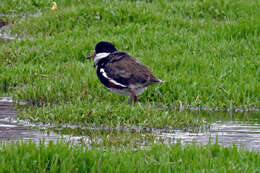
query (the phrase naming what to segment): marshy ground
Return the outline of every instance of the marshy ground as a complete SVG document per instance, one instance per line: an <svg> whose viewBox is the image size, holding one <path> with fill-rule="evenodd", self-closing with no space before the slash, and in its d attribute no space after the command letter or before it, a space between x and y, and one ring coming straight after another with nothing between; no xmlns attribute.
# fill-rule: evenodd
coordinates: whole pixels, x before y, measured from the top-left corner
<svg viewBox="0 0 260 173"><path fill-rule="evenodd" d="M260 33L259 12L260 2L256 0L234 1L213 0L209 1L192 0L177 1L56 1L57 9L51 10L52 1L47 0L42 2L26 0L22 2L4 0L0 6L0 96L28 103L24 105L14 104L7 101L0 108L2 112L9 108L0 118L0 126L2 143L0 149L0 167L9 172L33 172L37 170L68 172L73 169L79 172L86 170L114 172L119 171L173 171L194 172L203 170L217 172L259 172L260 158L259 151L259 130L260 118L259 114L260 86ZM92 53L94 45L101 40L111 41L121 50L128 52L150 68L156 76L165 81L165 83L152 86L140 97L139 103L134 106L126 104L128 98L108 92L98 81L92 62L86 62L85 57ZM6 141L7 132L5 128L13 130L14 141L23 136L26 140L32 136L32 143L21 142L12 144ZM56 142L47 144L48 136L56 141L62 135L68 142ZM201 146L193 144L181 145L193 141L207 145ZM210 135L214 141L220 144L207 144ZM70 144L71 139L75 139L80 146ZM42 137L47 137L45 142L34 141ZM13 168L8 166L14 158L16 163ZM238 146L243 145L246 149L231 145L233 141ZM16 112L17 119L8 118ZM111 164L101 164L105 160L109 160ZM29 167L31 160L38 160ZM179 144L176 139L181 139Z"/></svg>
<svg viewBox="0 0 260 173"><path fill-rule="evenodd" d="M196 127L188 127L181 129L142 127L133 126L129 127L118 126L114 127L108 126L89 126L77 124L61 124L57 126L56 124L37 122L34 123L27 119L20 119L17 117L13 107L14 101L10 98L0 98L0 140L5 141L12 142L21 140L26 141L32 141L37 143L44 140L46 144L50 141L56 142L62 140L63 140L72 144L86 144L90 147L107 145L114 146L137 146L145 149L153 144L164 144L171 145L180 142L184 145L189 143L193 143L205 145L211 142L226 146L231 146L232 144L252 150L260 151L260 124L258 124L258 113L253 112L249 113L248 112L244 113L238 112L234 113L228 112L211 112L210 115L216 117L208 121L207 125ZM199 112L193 110L190 114L204 117L209 116L208 113L204 111ZM19 102L24 105L29 104L30 103ZM218 116L222 118L216 118Z"/></svg>

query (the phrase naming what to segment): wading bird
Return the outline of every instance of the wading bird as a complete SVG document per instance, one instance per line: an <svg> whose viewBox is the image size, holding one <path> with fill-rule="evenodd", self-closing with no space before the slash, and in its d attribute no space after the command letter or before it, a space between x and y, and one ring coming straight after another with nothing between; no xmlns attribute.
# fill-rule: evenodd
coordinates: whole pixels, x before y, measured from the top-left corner
<svg viewBox="0 0 260 173"><path fill-rule="evenodd" d="M93 55L86 58L89 59L94 59L94 65L97 69L97 75L102 84L111 91L121 95L125 95L130 96L129 103L137 101L137 96L143 93L147 88L151 84L159 82L164 82L155 76L154 76L150 70L146 66L142 64L137 60L126 53L127 52L118 51L112 43L108 42L100 41L102 42L97 43L95 47L95 51Z"/></svg>

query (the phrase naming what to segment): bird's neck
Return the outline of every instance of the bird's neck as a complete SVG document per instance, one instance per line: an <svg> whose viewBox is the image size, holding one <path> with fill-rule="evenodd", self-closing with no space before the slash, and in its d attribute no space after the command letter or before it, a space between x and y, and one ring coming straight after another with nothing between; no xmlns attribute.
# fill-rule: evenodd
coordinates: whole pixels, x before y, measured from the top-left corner
<svg viewBox="0 0 260 173"><path fill-rule="evenodd" d="M99 61L102 59L106 58L111 54L109 53L100 53L96 54L96 55L94 59L94 65L97 66Z"/></svg>

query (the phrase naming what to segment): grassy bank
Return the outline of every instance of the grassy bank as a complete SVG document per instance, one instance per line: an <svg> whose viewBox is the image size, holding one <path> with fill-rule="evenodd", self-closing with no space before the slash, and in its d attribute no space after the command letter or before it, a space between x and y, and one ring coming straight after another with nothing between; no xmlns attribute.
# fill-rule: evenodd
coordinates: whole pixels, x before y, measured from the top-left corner
<svg viewBox="0 0 260 173"><path fill-rule="evenodd" d="M170 172L252 172L260 172L260 154L244 150L238 150L235 146L228 148L224 148L217 145L197 146L192 144L182 147L181 144L176 144L169 147L162 145L154 145L150 148L146 150L130 150L126 149L114 150L109 149L105 150L89 150L81 146L75 146L73 147L63 143L45 145L41 143L38 147L33 143L22 143L6 145L2 143L0 147L0 172L87 172Z"/></svg>
<svg viewBox="0 0 260 173"><path fill-rule="evenodd" d="M185 105L203 105L225 107L239 106L244 107L259 106L259 95L260 91L259 82L260 33L259 12L260 3L256 0L240 1L174 1L119 1L115 0L110 2L96 1L57 1L58 6L57 10L51 10L51 1L38 2L34 1L24 1L16 4L21 1L3 1L0 8L3 14L19 14L8 18L10 28L13 34L18 34L21 40L0 45L0 80L1 86L7 82L8 89L1 87L0 93L10 95L18 99L46 103L50 103L43 107L27 108L23 117L28 118L36 118L31 115L39 115L38 120L44 121L48 120L53 121L49 115L58 116L57 121L64 119L64 121L79 122L82 109L86 117L90 111L92 116L100 117L93 120L97 125L104 115L119 124L123 121L128 121L132 124L143 124L148 116L148 124L153 124L158 120L166 125L175 127L182 126L175 122L182 118L175 112L167 109L162 110L153 105L177 105L181 103ZM92 53L95 45L99 40L107 40L113 42L118 49L127 51L152 69L155 75L166 81L164 84L151 86L140 98L140 105L135 107L125 105L127 98L109 92L101 85L96 76L93 62L85 62L83 58ZM188 127L193 118L185 118L185 122ZM104 121L105 124L110 125L110 121Z"/></svg>

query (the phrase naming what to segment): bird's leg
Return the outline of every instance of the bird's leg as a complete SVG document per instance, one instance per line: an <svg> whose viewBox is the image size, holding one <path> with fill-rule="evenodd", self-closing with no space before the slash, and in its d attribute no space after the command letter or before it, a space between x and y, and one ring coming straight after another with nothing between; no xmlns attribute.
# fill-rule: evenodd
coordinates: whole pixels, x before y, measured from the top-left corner
<svg viewBox="0 0 260 173"><path fill-rule="evenodd" d="M137 97L133 91L132 90L131 96L134 101L134 105L137 100Z"/></svg>
<svg viewBox="0 0 260 173"><path fill-rule="evenodd" d="M134 101L134 105L137 100L137 97L133 91L132 90L130 98L128 102L129 104L133 101L132 100Z"/></svg>

